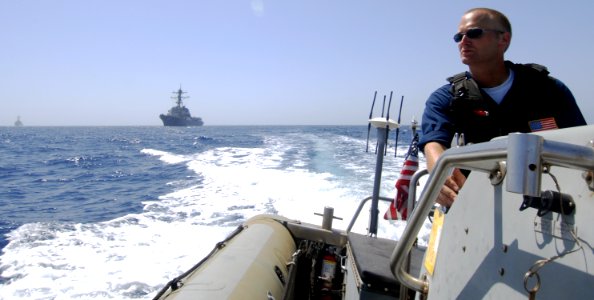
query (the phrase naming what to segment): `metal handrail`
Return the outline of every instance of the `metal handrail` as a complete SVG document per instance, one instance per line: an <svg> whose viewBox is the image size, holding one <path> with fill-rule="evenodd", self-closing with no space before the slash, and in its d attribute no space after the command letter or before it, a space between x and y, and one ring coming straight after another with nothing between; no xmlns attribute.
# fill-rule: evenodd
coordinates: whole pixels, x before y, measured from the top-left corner
<svg viewBox="0 0 594 300"><path fill-rule="evenodd" d="M429 177L428 181L416 208L410 217L404 231L391 256L390 263L391 270L399 282L410 288L425 294L429 291L429 285L427 281L410 275L403 267L408 253L412 247L426 216L431 209L446 179L454 168L461 168L495 174L503 168L510 170L518 170L528 167L524 164L530 161L539 161L541 165L548 164L575 168L588 171L594 170L594 148L546 140L542 137L531 134L511 133L507 138L455 148L448 149L441 155ZM521 181L524 190L528 190L527 185L540 184L540 180L524 180L531 175L521 178L508 172L508 180ZM507 166L499 162L507 160ZM541 170L537 168L539 178ZM510 189L508 184L508 191L517 192Z"/></svg>
<svg viewBox="0 0 594 300"><path fill-rule="evenodd" d="M416 201L416 188L417 184L421 177L428 174L428 169L422 169L424 170L417 171L411 178L409 189L408 203L408 207L409 215L411 214L414 208L414 205ZM373 198L373 196L370 196L360 201L360 203L346 230L347 233L351 231L363 207L367 202ZM395 199L381 196L378 199L387 202L391 202Z"/></svg>
<svg viewBox="0 0 594 300"><path fill-rule="evenodd" d="M347 233L350 232L363 207L365 204L367 202L373 198L373 196L369 196L361 200L361 201L353 217L352 217L350 222L346 230ZM387 197L379 196L378 199L384 201L389 202L393 201L393 199Z"/></svg>
<svg viewBox="0 0 594 300"><path fill-rule="evenodd" d="M430 173L427 169L423 169L416 172L415 172L411 178L409 186L409 191L407 207L408 215L412 215L413 212L415 207L416 201L416 193L418 182L420 178Z"/></svg>

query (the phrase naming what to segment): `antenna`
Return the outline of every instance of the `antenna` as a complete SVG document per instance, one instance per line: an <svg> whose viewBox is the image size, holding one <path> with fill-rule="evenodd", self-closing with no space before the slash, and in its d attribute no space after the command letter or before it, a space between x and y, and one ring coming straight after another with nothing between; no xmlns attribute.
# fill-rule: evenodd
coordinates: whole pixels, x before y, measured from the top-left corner
<svg viewBox="0 0 594 300"><path fill-rule="evenodd" d="M395 158L397 155L397 148L399 133L399 126L396 130L395 143ZM400 107L399 111L398 120L398 124L400 124L401 120L401 114L403 103L404 96L402 96L401 99ZM413 135L414 137L414 132ZM416 130L416 127L415 128Z"/></svg>
<svg viewBox="0 0 594 300"><path fill-rule="evenodd" d="M368 235L373 236L377 236L378 219L379 209L378 211L379 193L381 181L381 176L383 165L383 161L386 151L386 145L390 130L398 128L399 124L389 118L389 111L391 104L392 92L391 94L386 117L384 117L386 95L384 98L381 117L374 118L370 117L369 121L369 125L371 125L377 129L376 160L376 165L375 174L370 216L370 221L368 229ZM375 96L374 101L375 103Z"/></svg>
<svg viewBox="0 0 594 300"><path fill-rule="evenodd" d="M374 105L376 100L377 92L378 91L375 91L373 100L369 116L369 119L373 118L372 117ZM367 136L366 152L368 152L369 140L369 136L371 127L371 123L368 123Z"/></svg>
<svg viewBox="0 0 594 300"><path fill-rule="evenodd" d="M412 132L413 138L416 134L418 123L414 115L411 122L411 125Z"/></svg>
<svg viewBox="0 0 594 300"><path fill-rule="evenodd" d="M392 99L393 91L390 92L390 97L389 99L387 113L386 117L386 121L390 122L389 121L389 118L390 110ZM384 149L384 155L388 154L387 153L388 143L389 134L387 134L385 144L386 142L386 146ZM389 132L389 128L385 128L388 130ZM398 124L400 121L399 119ZM385 125L388 126L390 125ZM398 131L398 128L397 129Z"/></svg>
<svg viewBox="0 0 594 300"><path fill-rule="evenodd" d="M381 118L385 117L384 116L384 114L386 99L386 95L384 95L382 107ZM378 143L376 142L375 154L376 152L377 154L378 148Z"/></svg>

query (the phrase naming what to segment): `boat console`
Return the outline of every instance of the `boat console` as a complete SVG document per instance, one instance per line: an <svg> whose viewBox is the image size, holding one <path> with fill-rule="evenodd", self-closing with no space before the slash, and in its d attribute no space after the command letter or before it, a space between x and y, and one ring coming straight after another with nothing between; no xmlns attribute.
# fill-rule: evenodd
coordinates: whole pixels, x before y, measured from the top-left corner
<svg viewBox="0 0 594 300"><path fill-rule="evenodd" d="M449 149L439 159L418 202L417 206L391 257L391 267L398 280L427 299L481 299L485 298L514 299L522 297L588 299L594 298L594 289L589 288L594 279L594 231L591 224L591 217L594 213L594 187L592 177L594 169L594 126L583 126L533 134L514 133L489 142ZM434 225L433 245L430 241L420 277L405 270L405 256L409 251L446 178L454 167L472 171L455 203L443 218L443 225L438 228Z"/></svg>

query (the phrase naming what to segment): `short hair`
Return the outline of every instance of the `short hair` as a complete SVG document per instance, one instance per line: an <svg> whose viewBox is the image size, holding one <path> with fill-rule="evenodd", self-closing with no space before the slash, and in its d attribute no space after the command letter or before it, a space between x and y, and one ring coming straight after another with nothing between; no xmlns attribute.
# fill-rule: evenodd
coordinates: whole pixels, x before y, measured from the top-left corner
<svg viewBox="0 0 594 300"><path fill-rule="evenodd" d="M490 19L494 21L503 27L502 29L506 32L510 32L510 36L512 33L512 29L511 24L508 18L502 13L496 10L488 8L475 8L468 10L465 14L465 15L472 12L476 12L479 11L484 13L488 15Z"/></svg>

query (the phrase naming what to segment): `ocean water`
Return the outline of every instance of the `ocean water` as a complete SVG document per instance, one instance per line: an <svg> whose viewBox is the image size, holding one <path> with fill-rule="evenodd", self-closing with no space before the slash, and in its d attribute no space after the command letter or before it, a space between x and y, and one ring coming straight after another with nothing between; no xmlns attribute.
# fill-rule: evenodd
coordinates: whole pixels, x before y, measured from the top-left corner
<svg viewBox="0 0 594 300"><path fill-rule="evenodd" d="M0 299L151 299L165 283L188 269L207 254L213 247L243 221L257 214L272 213L321 225L321 218L313 213L322 213L325 206L335 207L335 215L345 220L334 220L334 228L346 229L361 199L371 196L376 165L375 132L372 128L368 153L366 149L367 126L236 126L209 126L189 128L144 127L0 127ZM393 198L395 191L394 185L411 138L411 129L403 125L395 158L394 131L390 135L388 153L384 158L380 195ZM378 236L397 239L405 226L402 222L390 222L380 219L388 205L381 203ZM355 225L354 231L366 233L368 221L368 206ZM425 226L420 240L426 240L429 229ZM420 156L420 168L425 168L425 160Z"/></svg>

